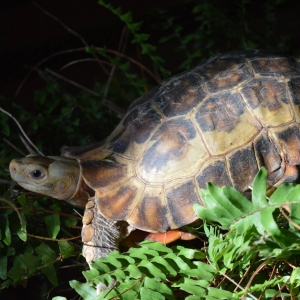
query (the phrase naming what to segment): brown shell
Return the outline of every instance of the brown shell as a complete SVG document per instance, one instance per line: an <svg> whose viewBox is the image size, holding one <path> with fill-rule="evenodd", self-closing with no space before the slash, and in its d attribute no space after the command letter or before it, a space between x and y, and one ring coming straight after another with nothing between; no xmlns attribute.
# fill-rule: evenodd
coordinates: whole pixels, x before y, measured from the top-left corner
<svg viewBox="0 0 300 300"><path fill-rule="evenodd" d="M232 186L244 193L249 189L258 170L262 166L267 167L269 184L276 184L289 181L295 181L298 177L297 166L300 162L300 133L299 129L300 111L300 69L299 62L291 57L281 56L259 50L218 54L205 63L191 70L173 77L144 96L133 102L124 118L114 131L104 142L80 149L66 151L65 155L76 158L80 161L84 177L88 185L95 190L96 202L100 211L106 218L114 220L124 220L136 228L151 232L160 232L181 227L197 219L193 209L193 203L203 203L199 192L209 181L221 186Z"/></svg>

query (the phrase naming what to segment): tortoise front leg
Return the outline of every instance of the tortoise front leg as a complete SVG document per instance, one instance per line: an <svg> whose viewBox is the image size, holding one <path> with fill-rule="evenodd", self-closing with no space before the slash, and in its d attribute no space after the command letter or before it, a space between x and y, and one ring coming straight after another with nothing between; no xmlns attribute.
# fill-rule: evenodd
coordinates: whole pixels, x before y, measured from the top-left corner
<svg viewBox="0 0 300 300"><path fill-rule="evenodd" d="M109 220L107 219L100 213L95 201L95 197L90 198L86 206L83 219L82 240L84 244L83 249L83 255L90 266L92 261L96 261L98 258L105 257L111 252L118 249L119 243L127 234L128 225L126 222Z"/></svg>

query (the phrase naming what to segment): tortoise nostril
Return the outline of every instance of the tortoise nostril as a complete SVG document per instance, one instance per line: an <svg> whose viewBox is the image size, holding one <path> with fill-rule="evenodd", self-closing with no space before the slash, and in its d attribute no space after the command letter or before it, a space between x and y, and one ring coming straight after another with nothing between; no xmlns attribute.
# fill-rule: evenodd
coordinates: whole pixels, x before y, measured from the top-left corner
<svg viewBox="0 0 300 300"><path fill-rule="evenodd" d="M17 167L16 169L15 165L11 165L10 168L10 172L11 174L15 174L17 171Z"/></svg>

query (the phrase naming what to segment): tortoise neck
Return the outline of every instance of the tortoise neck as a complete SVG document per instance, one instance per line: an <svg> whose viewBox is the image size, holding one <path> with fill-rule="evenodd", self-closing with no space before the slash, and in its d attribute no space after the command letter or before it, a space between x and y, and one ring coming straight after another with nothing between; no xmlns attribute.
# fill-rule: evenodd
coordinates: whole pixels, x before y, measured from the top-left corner
<svg viewBox="0 0 300 300"><path fill-rule="evenodd" d="M94 195L94 191L86 184L83 178L82 173L80 173L76 190L72 197L68 200L69 203L75 206L82 208L84 208L89 198Z"/></svg>

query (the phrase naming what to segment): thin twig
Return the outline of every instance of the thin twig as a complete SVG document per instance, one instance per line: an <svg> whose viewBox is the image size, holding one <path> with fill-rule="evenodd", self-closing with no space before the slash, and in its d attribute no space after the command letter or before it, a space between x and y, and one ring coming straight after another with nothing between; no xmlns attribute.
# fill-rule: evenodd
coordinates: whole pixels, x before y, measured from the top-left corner
<svg viewBox="0 0 300 300"><path fill-rule="evenodd" d="M251 261L251 262L248 268L245 273L244 273L242 277L238 283L240 285L244 279L245 279L251 268L258 256L258 252L257 252L254 257ZM237 286L234 290L234 293L237 289Z"/></svg>
<svg viewBox="0 0 300 300"><path fill-rule="evenodd" d="M9 141L5 138L3 138L4 143L5 142L16 151L20 153L22 156L26 156L26 154L22 151L19 149Z"/></svg>
<svg viewBox="0 0 300 300"><path fill-rule="evenodd" d="M103 100L107 98L108 91L114 74L116 69L116 65L113 65L108 78L104 93L102 101ZM122 46L123 41L126 34L127 27L123 27L123 29L119 44L118 49L118 53L120 53Z"/></svg>
<svg viewBox="0 0 300 300"><path fill-rule="evenodd" d="M243 291L246 291L246 295L250 297L255 300L258 300L255 296L248 292L247 291L247 287L246 289L241 286L231 278L227 275L219 270L217 270L213 264L211 262L208 257L208 255L206 258L209 264L222 276L223 276L237 287Z"/></svg>
<svg viewBox="0 0 300 300"><path fill-rule="evenodd" d="M12 118L19 128L21 132L25 138L29 143L36 151L38 153L43 156L45 155L34 145L34 144L27 135L20 124L15 117L8 112L2 108L0 106L0 111L1 111L5 114L11 118Z"/></svg>
<svg viewBox="0 0 300 300"><path fill-rule="evenodd" d="M97 97L100 97L100 94L97 93L92 90L85 87L78 83L63 76L47 68L45 70L52 75L73 85L93 95Z"/></svg>
<svg viewBox="0 0 300 300"><path fill-rule="evenodd" d="M32 4L34 5L46 15L53 19L53 20L57 22L64 28L73 35L80 39L81 42L87 47L91 46L87 43L87 42L80 34L73 30L64 23L58 18L47 11L38 4L35 1L31 0ZM97 61L100 66L105 73L108 74L108 72L107 70L104 66L96 53L94 53L92 54Z"/></svg>
<svg viewBox="0 0 300 300"><path fill-rule="evenodd" d="M21 141L27 150L30 154L34 154L36 153L30 146L22 136L22 135L19 134L19 137Z"/></svg>
<svg viewBox="0 0 300 300"><path fill-rule="evenodd" d="M80 63L91 62L96 62L96 59L92 58L82 58L84 59L80 59L73 61L72 61L66 64L62 67L61 66L60 71L62 71L66 69L67 68ZM106 61L102 61L103 64L112 65Z"/></svg>
<svg viewBox="0 0 300 300"><path fill-rule="evenodd" d="M116 105L110 101L106 99L103 99L102 104L114 111L118 114L118 117L122 118L124 117L126 112L124 112L126 111L120 108Z"/></svg>
<svg viewBox="0 0 300 300"><path fill-rule="evenodd" d="M86 48L82 47L78 48L60 51L50 55L42 60L38 63L36 64L34 68L31 69L22 81L17 90L14 96L18 96L19 93L25 83L31 74L40 66L45 63L49 60L57 56L64 55L62 54L67 54L77 52L82 52L86 50ZM158 84L160 83L160 79L152 72L146 67L134 59L126 55L110 49L105 50L109 53L114 54L122 58L127 60L141 68ZM103 48L99 47L94 48L99 51L103 50ZM96 58L95 61L97 61Z"/></svg>
<svg viewBox="0 0 300 300"><path fill-rule="evenodd" d="M289 217L284 211L282 207L279 207L281 214L285 217L287 221L293 225L293 226L299 230L300 230L300 226L290 219Z"/></svg>

